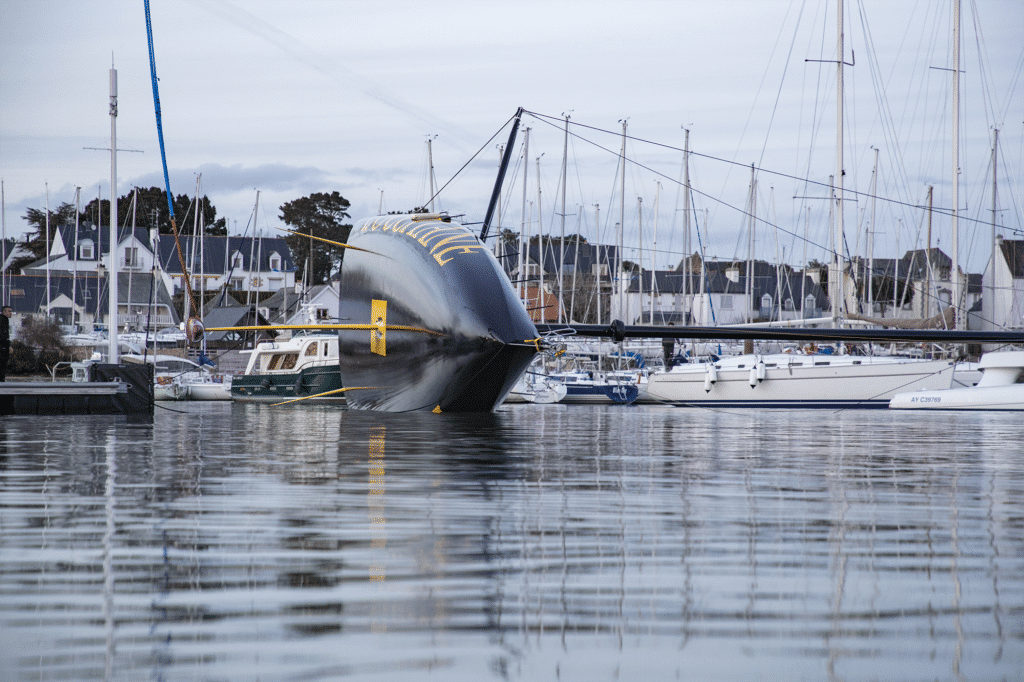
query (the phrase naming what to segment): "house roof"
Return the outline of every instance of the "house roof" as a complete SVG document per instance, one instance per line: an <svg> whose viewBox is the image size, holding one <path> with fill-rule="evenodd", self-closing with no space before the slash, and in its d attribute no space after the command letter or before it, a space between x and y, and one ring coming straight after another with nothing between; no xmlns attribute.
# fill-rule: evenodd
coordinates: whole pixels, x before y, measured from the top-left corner
<svg viewBox="0 0 1024 682"><path fill-rule="evenodd" d="M205 236L200 241L191 236L180 236L178 240L186 263L194 264L188 270L194 274L221 274L235 269L233 255L241 256L241 273L252 271L271 271L271 258L276 253L280 258L278 271L289 272L295 269L290 248L282 237ZM158 255L160 267L171 276L182 274L181 262L173 236L161 234L158 243Z"/></svg>
<svg viewBox="0 0 1024 682"><path fill-rule="evenodd" d="M69 274L50 274L49 281L50 300L55 300L61 296L73 301L88 314L95 315L98 302L100 317L108 312L108 297L107 278L98 278L93 274L80 273L74 277ZM177 322L175 307L161 279L152 277L150 273L131 273L121 272L118 277L118 304L130 303L136 306L147 306L152 302L170 308ZM37 314L45 310L47 297L47 276L38 274L12 276L10 290L12 307L16 313Z"/></svg>
<svg viewBox="0 0 1024 682"><path fill-rule="evenodd" d="M774 265L761 261L754 261L753 297L757 300L767 293L776 301L780 298L802 299L805 295L814 295L818 307L824 307L828 298L826 292L808 276L802 273L795 273L786 268L779 271ZM745 295L747 288L746 272L747 262L729 262L711 261L706 263L706 281L703 291L712 294L728 294ZM671 271L655 271L654 279L657 292L664 294L682 294L684 290L692 294L701 290L699 270L693 272ZM634 275L628 289L631 293L639 293L642 282L644 292L651 290L651 271L643 271L640 276ZM728 275L728 271L736 268L738 278L734 282ZM777 295L781 287L782 296Z"/></svg>
<svg viewBox="0 0 1024 682"><path fill-rule="evenodd" d="M1004 239L999 246L1002 254L1014 279L1019 279L1024 278L1024 241L1020 240L1008 240Z"/></svg>
<svg viewBox="0 0 1024 682"><path fill-rule="evenodd" d="M269 325L270 323L259 312L254 312L250 306L215 307L204 314L204 325L207 329L211 328L245 326L252 325ZM207 341L219 341L230 335L236 334L238 332L211 332L207 331L206 336Z"/></svg>

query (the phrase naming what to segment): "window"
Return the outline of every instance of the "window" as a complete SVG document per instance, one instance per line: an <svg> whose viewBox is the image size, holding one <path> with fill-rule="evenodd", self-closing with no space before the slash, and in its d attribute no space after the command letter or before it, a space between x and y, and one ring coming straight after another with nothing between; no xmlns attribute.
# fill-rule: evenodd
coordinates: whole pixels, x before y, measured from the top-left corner
<svg viewBox="0 0 1024 682"><path fill-rule="evenodd" d="M90 260L94 259L94 243L90 240L84 240L79 243L79 259L84 260Z"/></svg>
<svg viewBox="0 0 1024 682"><path fill-rule="evenodd" d="M232 257L232 268L239 269L243 268L243 257L241 253L236 251Z"/></svg>
<svg viewBox="0 0 1024 682"><path fill-rule="evenodd" d="M720 302L720 308L723 310L733 310L733 295L722 295Z"/></svg>
<svg viewBox="0 0 1024 682"><path fill-rule="evenodd" d="M790 311L794 310L794 302L793 298L789 297L784 300L784 309Z"/></svg>
<svg viewBox="0 0 1024 682"><path fill-rule="evenodd" d="M281 256L275 252L270 255L269 262L269 266L271 270L276 271L280 271L281 267Z"/></svg>
<svg viewBox="0 0 1024 682"><path fill-rule="evenodd" d="M316 308L316 320L321 321L330 319L329 313L326 308Z"/></svg>
<svg viewBox="0 0 1024 682"><path fill-rule="evenodd" d="M318 344L315 342L309 344L306 348L305 353L306 356L316 356L317 354Z"/></svg>
<svg viewBox="0 0 1024 682"><path fill-rule="evenodd" d="M138 247L126 247L124 251L124 266L130 268L134 268L138 267Z"/></svg>
<svg viewBox="0 0 1024 682"><path fill-rule="evenodd" d="M230 286L234 289L239 290L243 287L243 278L232 278Z"/></svg>

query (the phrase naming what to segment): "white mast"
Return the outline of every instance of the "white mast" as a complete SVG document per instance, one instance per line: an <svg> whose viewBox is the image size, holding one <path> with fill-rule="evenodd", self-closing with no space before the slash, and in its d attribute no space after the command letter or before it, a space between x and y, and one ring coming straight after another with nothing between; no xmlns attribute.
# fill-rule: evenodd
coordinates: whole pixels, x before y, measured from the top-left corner
<svg viewBox="0 0 1024 682"><path fill-rule="evenodd" d="M8 305L9 296L7 283L7 272L3 267L9 254L7 252L5 193L2 179L0 179L0 244L4 245L0 253L0 305Z"/></svg>
<svg viewBox="0 0 1024 682"><path fill-rule="evenodd" d="M642 235L642 197L638 197L638 255L639 277L639 285L638 287L640 304L639 307L640 319L642 322L642 305L643 295L642 284L643 258ZM653 276L653 268L652 270L652 278ZM625 294L625 289L623 293Z"/></svg>
<svg viewBox="0 0 1024 682"><path fill-rule="evenodd" d="M528 145L530 128L525 128L524 132L523 181L523 191L521 215L520 246L518 256L518 270L517 285L516 289L519 297L522 301L524 294L524 266L526 262L526 254L523 253L528 249L528 243L524 239L526 228L527 186L528 174Z"/></svg>
<svg viewBox="0 0 1024 682"><path fill-rule="evenodd" d="M540 160L543 155L543 153L536 158L537 170L537 198L538 234L539 256L540 260L539 267L539 277L538 292L539 322L546 322L546 311L544 307L545 296L544 295L544 277L545 249L542 230L542 222L540 168Z"/></svg>
<svg viewBox="0 0 1024 682"><path fill-rule="evenodd" d="M434 171L432 159L432 139L429 135L427 138L428 156L428 172L430 208L430 212L434 213Z"/></svg>
<svg viewBox="0 0 1024 682"><path fill-rule="evenodd" d="M620 179L620 220L617 226L617 245L616 264L614 276L617 306L617 318L621 319L623 315L623 292L622 260L624 220L625 174L626 133L627 121L623 118L622 125L621 174Z"/></svg>
<svg viewBox="0 0 1024 682"><path fill-rule="evenodd" d="M748 253L745 289L747 296L747 306L746 322L752 322L755 290L754 285L754 253L756 222L756 190L755 169L752 163L751 168L750 201L749 200L750 215L750 229L748 235Z"/></svg>
<svg viewBox="0 0 1024 682"><path fill-rule="evenodd" d="M46 194L46 204L45 209L46 211L44 224L45 234L45 245L46 251L45 255L46 263L46 313L47 321L49 321L51 310L51 296L50 249L50 225L49 216L50 214L48 202L48 183L45 184Z"/></svg>
<svg viewBox="0 0 1024 682"><path fill-rule="evenodd" d="M692 267L691 242L690 207L690 186L688 162L689 148L689 130L684 128L685 133L684 156L684 183L683 187L684 197L684 256L686 260L686 266L683 271L683 297L686 302L689 294L696 293L689 290L690 271ZM691 297L690 304L691 321L696 322L693 299ZM685 324L685 302L684 311L683 324Z"/></svg>
<svg viewBox="0 0 1024 682"><path fill-rule="evenodd" d="M654 213L654 223L653 228L651 280L650 305L649 325L654 325L654 316L656 285L656 273L657 269L656 265L657 253L657 233L661 183L656 181L656 191Z"/></svg>
<svg viewBox="0 0 1024 682"><path fill-rule="evenodd" d="M579 247L582 231L582 223L583 205L577 205L577 232L575 242L574 267L572 277L570 304L566 317L566 322L574 322L578 321L575 309L575 300L577 281L576 276L578 271L579 257Z"/></svg>
<svg viewBox="0 0 1024 682"><path fill-rule="evenodd" d="M117 106L117 69L110 68L110 108L111 130L111 176L109 232L110 236L109 255L108 306L109 311L108 336L108 362L114 364L119 363L119 351L117 334L118 294L118 266L116 257L117 241L117 195L116 172L116 128Z"/></svg>
<svg viewBox="0 0 1024 682"><path fill-rule="evenodd" d="M79 226L80 187L76 187L75 202L75 208L76 212L75 219L75 232L72 250L73 254L72 265L72 302L71 325L75 326L75 313L76 303L77 281L78 246L77 242Z"/></svg>
<svg viewBox="0 0 1024 682"><path fill-rule="evenodd" d="M960 36L960 0L953 0L953 39L954 43L953 60L952 104L953 108L952 119L952 233L951 243L952 259L951 277L952 283L953 329L960 330L962 323L960 311L962 304L959 261L958 211L959 157L958 153L959 105Z"/></svg>
<svg viewBox="0 0 1024 682"><path fill-rule="evenodd" d="M842 258L843 246L845 240L844 231L843 181L844 177L843 146L843 111L844 89L843 71L844 57L844 17L843 0L837 0L837 123L836 212L835 233L834 240L835 250L832 261L832 276L830 276L830 288L832 296L832 308L833 328L841 327L843 291L844 287Z"/></svg>
<svg viewBox="0 0 1024 682"><path fill-rule="evenodd" d="M258 208L260 191L257 189L256 201L254 206L253 219L253 231L250 243L250 256L248 265L247 286L247 296L246 303L247 307L252 305L252 296L255 277L253 273L253 262L255 246L255 236L258 223ZM312 235L310 241L309 254L307 265L307 271L311 271L313 264L313 252ZM313 285L312 274L311 272L309 280L311 286ZM251 318L255 325L255 315ZM310 236L312 233L312 228L310 228Z"/></svg>
<svg viewBox="0 0 1024 682"><path fill-rule="evenodd" d="M600 244L596 243L594 253L597 263L597 285L596 289L597 299L596 303L597 307L596 313L597 323L601 325L602 321L601 310L602 312L601 297L601 285L600 281L601 269ZM600 234L600 211L599 204L595 204L595 234Z"/></svg>
<svg viewBox="0 0 1024 682"><path fill-rule="evenodd" d="M873 299L873 252L875 228L875 222L877 191L878 158L879 150L875 148L875 155L874 168L872 178L872 188L871 192L872 198L870 227L867 242L868 251L867 284L867 292L868 314L872 316L874 312Z"/></svg>
<svg viewBox="0 0 1024 682"><path fill-rule="evenodd" d="M996 285L995 278L995 267L998 250L998 244L996 238L997 208L997 167L998 139L999 129L994 129L994 136L992 162L993 183L992 194L992 209L991 232L991 258L989 266L989 289L986 295L988 301L983 301L983 308L989 321L988 326L993 329L997 329L994 313Z"/></svg>
<svg viewBox="0 0 1024 682"><path fill-rule="evenodd" d="M568 136L569 114L565 114L565 126L563 156L562 171L561 221L560 255L558 269L559 276L558 291L559 289L558 300L559 320L563 323L568 321L564 311L564 278L563 274L565 262L564 258L565 252L564 244L565 236L565 221L567 173L567 156Z"/></svg>

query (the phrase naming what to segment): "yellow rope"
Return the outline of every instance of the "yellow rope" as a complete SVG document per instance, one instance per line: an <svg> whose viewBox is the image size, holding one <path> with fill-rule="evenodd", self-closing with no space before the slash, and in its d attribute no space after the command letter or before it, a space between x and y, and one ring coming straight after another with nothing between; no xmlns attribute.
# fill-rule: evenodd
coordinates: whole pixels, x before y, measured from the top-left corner
<svg viewBox="0 0 1024 682"><path fill-rule="evenodd" d="M351 390L363 390L379 388L381 387L351 387L349 388L344 388L336 389L313 395L288 400L273 404L270 406L278 406L290 403L306 400L313 398L317 398L326 396Z"/></svg>
<svg viewBox="0 0 1024 682"><path fill-rule="evenodd" d="M290 330L341 330L370 331L379 329L380 325L366 324L323 324L321 325L264 325L229 327L206 328L206 332L245 331L267 331ZM443 333L413 326L401 325L386 325L385 330L418 332L443 337Z"/></svg>
<svg viewBox="0 0 1024 682"><path fill-rule="evenodd" d="M329 244L343 248L366 252L376 255L383 255L370 250L349 245L313 235L275 226L280 230L302 237L313 239Z"/></svg>

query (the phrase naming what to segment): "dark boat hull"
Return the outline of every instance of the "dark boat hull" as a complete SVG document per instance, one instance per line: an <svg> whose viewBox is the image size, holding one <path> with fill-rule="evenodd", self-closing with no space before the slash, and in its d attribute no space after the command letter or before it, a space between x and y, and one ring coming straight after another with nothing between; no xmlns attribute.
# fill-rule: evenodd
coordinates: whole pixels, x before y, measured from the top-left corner
<svg viewBox="0 0 1024 682"><path fill-rule="evenodd" d="M488 412L500 404L536 354L537 331L494 256L467 228L440 219L403 215L367 219L354 227L347 243L362 250L347 249L342 269L340 315L342 324L380 324L380 330L341 330L338 361L349 407L389 411Z"/></svg>
<svg viewBox="0 0 1024 682"><path fill-rule="evenodd" d="M313 398L308 397L340 389L342 385L337 365L321 365L306 368L298 372L282 374L236 375L232 378L231 395L233 400L243 402L275 403L297 398L303 398L308 402L318 402L345 403L344 392Z"/></svg>

